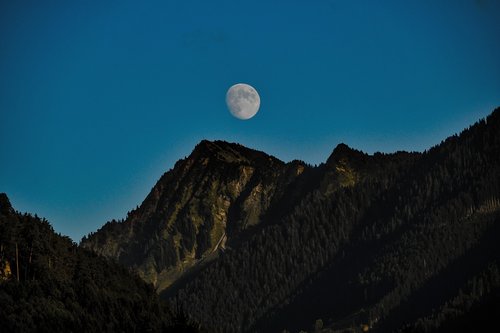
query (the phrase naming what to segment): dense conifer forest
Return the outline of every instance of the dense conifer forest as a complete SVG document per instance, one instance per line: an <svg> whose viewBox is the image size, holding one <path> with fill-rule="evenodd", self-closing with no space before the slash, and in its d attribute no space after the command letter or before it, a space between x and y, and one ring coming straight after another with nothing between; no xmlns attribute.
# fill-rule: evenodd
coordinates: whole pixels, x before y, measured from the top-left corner
<svg viewBox="0 0 500 333"><path fill-rule="evenodd" d="M79 247L68 238L55 233L48 221L32 215L18 213L12 208L6 195L0 193L0 331L6 332L160 332L197 331L188 324L183 314L171 310L159 299L154 289L124 267Z"/></svg>

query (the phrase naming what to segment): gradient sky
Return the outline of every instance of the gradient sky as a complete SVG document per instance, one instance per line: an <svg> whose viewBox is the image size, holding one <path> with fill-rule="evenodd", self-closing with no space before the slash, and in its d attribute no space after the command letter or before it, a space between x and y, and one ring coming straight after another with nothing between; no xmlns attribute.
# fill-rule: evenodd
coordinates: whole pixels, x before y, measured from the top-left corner
<svg viewBox="0 0 500 333"><path fill-rule="evenodd" d="M162 173L171 168L178 159L188 155L200 139L222 139L265 151L283 160L301 159L313 164L324 162L339 141L366 152L426 149L490 113L500 102L500 1L475 0L361 1L258 1L68 1L1 1L0 9L0 192L7 192L16 209L47 217L57 231L77 240L113 218L118 219L140 204ZM238 82L250 83L259 91L261 102L260 112L252 120L242 121L231 117L225 105L226 89Z"/></svg>

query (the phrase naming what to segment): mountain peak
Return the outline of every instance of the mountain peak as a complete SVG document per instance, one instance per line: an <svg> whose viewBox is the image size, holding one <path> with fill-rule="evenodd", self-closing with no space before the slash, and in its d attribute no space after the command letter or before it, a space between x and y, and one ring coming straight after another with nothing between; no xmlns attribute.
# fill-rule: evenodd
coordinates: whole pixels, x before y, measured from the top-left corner
<svg viewBox="0 0 500 333"><path fill-rule="evenodd" d="M238 150L240 147L245 148L241 145L236 143L232 143L221 140L215 140L211 141L206 139L204 139L201 141L195 146L194 151L203 152L208 151L215 152L213 151L228 150Z"/></svg>
<svg viewBox="0 0 500 333"><path fill-rule="evenodd" d="M347 159L347 160L363 158L366 154L358 150L354 149L350 147L344 143L341 143L337 145L328 159L326 163L331 164Z"/></svg>
<svg viewBox="0 0 500 333"><path fill-rule="evenodd" d="M161 290L168 286L184 272L226 246L238 240L241 234L262 222L274 204L292 200L287 194L289 187L302 172L305 167L297 163L289 165L263 152L251 149L238 144L221 141L202 140L195 147L189 157L180 161L160 178L141 205L127 216L123 223L109 222L96 233L81 241L83 246L130 266L136 267L139 273L147 281L153 283Z"/></svg>
<svg viewBox="0 0 500 333"><path fill-rule="evenodd" d="M217 140L211 141L204 139L196 145L189 159L198 159L213 158L222 161L231 163L240 162L252 164L258 163L264 161L272 160L274 162L283 163L283 162L261 151L254 150L237 143L232 143L221 140Z"/></svg>
<svg viewBox="0 0 500 333"><path fill-rule="evenodd" d="M338 154L347 152L351 152L354 151L353 149L346 144L344 143L339 143L334 149L332 153L334 154Z"/></svg>

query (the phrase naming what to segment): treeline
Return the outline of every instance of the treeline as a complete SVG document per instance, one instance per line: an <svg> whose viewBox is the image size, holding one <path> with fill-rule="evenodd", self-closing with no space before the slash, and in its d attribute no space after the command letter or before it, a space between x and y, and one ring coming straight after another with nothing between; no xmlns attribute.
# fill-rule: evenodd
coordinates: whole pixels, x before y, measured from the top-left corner
<svg viewBox="0 0 500 333"><path fill-rule="evenodd" d="M157 332L197 331L197 325L188 325L186 319L176 311L171 311L158 297L152 286L147 284L123 267L79 247L67 237L56 235L47 220L27 214L21 214L14 211L5 194L0 195L0 331L11 332Z"/></svg>
<svg viewBox="0 0 500 333"><path fill-rule="evenodd" d="M389 332L405 328L445 330L449 323L440 313L447 313L450 304L463 310L455 312L457 320L466 318L468 309L485 306L498 290L494 283L472 298L475 305L465 306L471 299L462 296L470 281L482 281L481 274L498 266L500 257L500 109L462 133L421 154L367 155L342 147L334 152L326 165L320 166L323 176L318 189L309 194L285 217L260 229L194 276L166 291L163 296L171 301L178 300L191 316L211 330L223 332L311 330L317 319L321 319L325 330L367 329Z"/></svg>

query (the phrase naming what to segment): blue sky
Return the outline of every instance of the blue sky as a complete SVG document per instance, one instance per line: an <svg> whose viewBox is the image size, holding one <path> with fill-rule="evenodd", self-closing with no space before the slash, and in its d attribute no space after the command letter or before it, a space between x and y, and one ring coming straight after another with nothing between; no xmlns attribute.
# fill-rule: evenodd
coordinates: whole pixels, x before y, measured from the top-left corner
<svg viewBox="0 0 500 333"><path fill-rule="evenodd" d="M500 102L500 0L343 1L203 1L1 1L0 9L0 191L8 194L17 210L36 213L49 219L57 231L77 240L113 218L119 219L142 201L161 174L172 167L175 161L186 156L200 139L220 139L243 144L272 154L283 160L301 159L314 165L324 161L339 141L365 151L424 150L490 113ZM225 91L237 82L249 83L259 91L261 102L260 112L252 120L242 121L231 117L225 105Z"/></svg>

